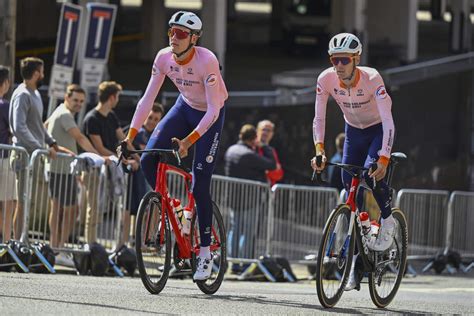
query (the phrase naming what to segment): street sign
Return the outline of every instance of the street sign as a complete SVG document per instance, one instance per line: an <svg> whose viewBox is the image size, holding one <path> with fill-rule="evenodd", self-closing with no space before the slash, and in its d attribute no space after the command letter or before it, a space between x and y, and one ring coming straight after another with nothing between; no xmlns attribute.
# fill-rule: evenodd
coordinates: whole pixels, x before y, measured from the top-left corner
<svg viewBox="0 0 474 316"><path fill-rule="evenodd" d="M66 92L67 86L72 83L73 75L73 68L60 65L53 65L49 87L49 93L50 97L59 99L63 99ZM53 109L48 109L48 114L52 114L51 113Z"/></svg>
<svg viewBox="0 0 474 316"><path fill-rule="evenodd" d="M113 32L117 7L116 5L96 3L87 3L88 12L88 16L85 39L85 50L84 59L92 59L99 60L106 63L108 58Z"/></svg>
<svg viewBox="0 0 474 316"><path fill-rule="evenodd" d="M82 7L67 3L63 3L62 7L57 35L56 48L55 53L54 64L61 65L73 68L77 50L77 45L80 33L80 28L82 12Z"/></svg>
<svg viewBox="0 0 474 316"><path fill-rule="evenodd" d="M99 63L91 63L85 62L82 69L81 74L81 86L89 91L96 90L98 86L102 80L105 68L105 64Z"/></svg>

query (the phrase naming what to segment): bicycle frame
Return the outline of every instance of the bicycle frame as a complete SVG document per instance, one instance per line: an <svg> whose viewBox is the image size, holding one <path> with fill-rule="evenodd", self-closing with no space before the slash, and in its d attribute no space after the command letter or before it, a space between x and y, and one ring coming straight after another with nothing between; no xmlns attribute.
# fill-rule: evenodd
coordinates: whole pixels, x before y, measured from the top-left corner
<svg viewBox="0 0 474 316"><path fill-rule="evenodd" d="M174 214L174 210L171 204L171 197L168 190L167 181L166 177L168 172L175 172L185 179L185 188L187 193L188 203L184 208L191 210L194 217L195 207L195 202L194 197L189 189L189 185L192 181L192 175L188 172L163 162L159 162L157 170L157 177L155 187L155 191L161 195L162 199L162 209L167 215L170 224L171 224L176 240L181 258L190 259L192 247L190 239L181 234L181 230ZM164 242L165 217L161 216L160 243Z"/></svg>
<svg viewBox="0 0 474 316"><path fill-rule="evenodd" d="M192 192L190 189L190 183L192 183L192 175L186 171L163 162L159 162L157 170L157 178L155 186L155 191L161 195L162 211L166 213L173 230L179 251L180 258L185 259L190 259L192 252L199 255L199 246L193 247L189 236L184 236L181 234L181 230L175 216L171 201L172 197L170 196L167 184L167 172L174 172L184 178L185 184L185 190L187 195L188 203L182 208L190 210L193 214L193 218L196 210L196 203ZM215 251L220 245L219 239L214 227L212 227L212 236L216 239L217 243L210 246L210 251ZM161 216L160 243L164 242L165 217ZM198 245L198 234L194 234L195 244Z"/></svg>

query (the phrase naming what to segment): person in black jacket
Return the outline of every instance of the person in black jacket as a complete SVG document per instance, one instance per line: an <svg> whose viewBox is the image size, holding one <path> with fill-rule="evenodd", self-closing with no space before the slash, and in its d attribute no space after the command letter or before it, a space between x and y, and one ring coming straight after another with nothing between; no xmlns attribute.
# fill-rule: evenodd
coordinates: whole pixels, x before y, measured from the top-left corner
<svg viewBox="0 0 474 316"><path fill-rule="evenodd" d="M243 182L232 183L232 188L228 196L230 209L230 227L228 241L229 256L236 258L254 258L255 242L255 238L258 228L261 206L261 201L267 198L261 194L264 192L258 184L251 184ZM253 125L247 124L241 127L238 142L228 148L224 156L225 164L225 175L231 177L257 181L267 184L266 175L265 170L272 170L276 168L276 162L271 147L264 145L258 145L256 128ZM235 263L232 267L233 272L240 272L239 266ZM257 152L260 151L262 155Z"/></svg>
<svg viewBox="0 0 474 316"><path fill-rule="evenodd" d="M225 161L225 175L231 177L241 178L255 181L266 182L266 170L272 170L276 168L276 162L271 147L264 145L258 148L257 134L256 129L252 124L246 124L241 127L238 142L227 149L224 159ZM257 149L261 150L262 156L258 154Z"/></svg>

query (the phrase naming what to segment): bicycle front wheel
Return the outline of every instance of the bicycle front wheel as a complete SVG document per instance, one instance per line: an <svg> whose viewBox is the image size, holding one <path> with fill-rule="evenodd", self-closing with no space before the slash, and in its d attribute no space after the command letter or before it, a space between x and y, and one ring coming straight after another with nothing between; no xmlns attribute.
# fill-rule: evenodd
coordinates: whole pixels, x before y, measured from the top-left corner
<svg viewBox="0 0 474 316"><path fill-rule="evenodd" d="M213 201L213 217L211 229L211 237L210 250L213 256L213 269L210 278L204 281L197 281L196 284L203 293L208 294L214 294L219 288L223 280L227 267L226 236L224 224L222 217L217 205ZM195 212L191 223L191 233L190 237L192 242L192 261L193 273L195 272L196 266L196 253L200 246L200 236L197 212Z"/></svg>
<svg viewBox="0 0 474 316"><path fill-rule="evenodd" d="M140 204L137 217L136 230L136 250L138 267L143 284L148 291L153 294L158 294L163 290L168 278L171 265L171 234L168 221L165 214L162 209L161 198L160 194L150 191L145 195Z"/></svg>
<svg viewBox="0 0 474 316"><path fill-rule="evenodd" d="M354 235L354 230L349 231L351 215L351 211L348 205L343 204L336 207L332 212L325 226L318 254L316 269L316 286L318 298L322 306L327 308L335 306L344 292L344 288L347 282L350 271L355 245Z"/></svg>
<svg viewBox="0 0 474 316"><path fill-rule="evenodd" d="M407 222L405 216L397 207L391 210L396 223L395 228L394 242L391 247L387 250L377 255L381 258L377 261L381 262L376 267L376 271L369 274L369 290L372 301L377 307L382 308L386 307L394 298L398 290L405 271L407 254L408 238Z"/></svg>

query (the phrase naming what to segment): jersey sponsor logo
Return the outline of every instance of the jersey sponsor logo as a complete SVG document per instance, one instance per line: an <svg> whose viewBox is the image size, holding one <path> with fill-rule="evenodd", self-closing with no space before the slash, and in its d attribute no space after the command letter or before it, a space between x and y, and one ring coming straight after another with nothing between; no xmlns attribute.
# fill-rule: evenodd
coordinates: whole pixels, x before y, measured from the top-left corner
<svg viewBox="0 0 474 316"><path fill-rule="evenodd" d="M179 67L173 67L171 64L170 67L170 71L180 72L179 71Z"/></svg>
<svg viewBox="0 0 474 316"><path fill-rule="evenodd" d="M159 74L159 70L154 66L152 68L152 75L154 76Z"/></svg>
<svg viewBox="0 0 474 316"><path fill-rule="evenodd" d="M337 94L344 96L346 95L345 91L343 90L339 90L339 93Z"/></svg>
<svg viewBox="0 0 474 316"><path fill-rule="evenodd" d="M319 96L322 92L322 89L319 83L317 85L316 91Z"/></svg>
<svg viewBox="0 0 474 316"><path fill-rule="evenodd" d="M175 83L178 85L186 86L191 87L194 85L192 84L199 84L199 82L197 81L189 80L181 78L175 78Z"/></svg>
<svg viewBox="0 0 474 316"><path fill-rule="evenodd" d="M357 92L356 96L364 96L363 89L358 89Z"/></svg>
<svg viewBox="0 0 474 316"><path fill-rule="evenodd" d="M205 82L207 86L211 87L216 85L217 81L217 76L215 74L211 74L206 78Z"/></svg>
<svg viewBox="0 0 474 316"><path fill-rule="evenodd" d="M387 93L385 88L386 87L382 85L378 87L376 91L376 97L379 99L385 99L387 97Z"/></svg>
<svg viewBox="0 0 474 316"><path fill-rule="evenodd" d="M219 132L216 132L214 137L213 142L211 145L209 153L206 159L206 160L208 163L212 163L214 159L213 158L216 155L219 143ZM212 159L209 159L210 156Z"/></svg>
<svg viewBox="0 0 474 316"><path fill-rule="evenodd" d="M334 94L337 95L338 91L338 89L334 88Z"/></svg>
<svg viewBox="0 0 474 316"><path fill-rule="evenodd" d="M188 68L187 70L187 74L191 75L195 74L193 72L193 69L192 68Z"/></svg>

